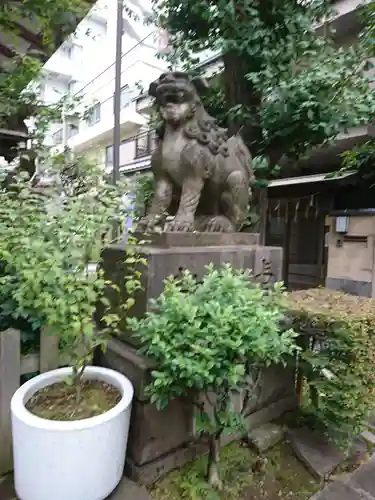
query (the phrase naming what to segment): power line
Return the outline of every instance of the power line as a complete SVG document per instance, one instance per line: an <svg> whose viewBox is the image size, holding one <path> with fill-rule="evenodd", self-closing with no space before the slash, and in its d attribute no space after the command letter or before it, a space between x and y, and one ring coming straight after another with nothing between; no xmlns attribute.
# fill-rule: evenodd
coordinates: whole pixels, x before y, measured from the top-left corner
<svg viewBox="0 0 375 500"><path fill-rule="evenodd" d="M115 61L101 72L97 75L90 81L86 84L78 91L73 95L77 96L81 93L96 80L110 69L116 65L116 61ZM140 45L147 39L152 35L156 33L156 31L154 31L150 33L121 56L121 60ZM112 81L113 79L109 80Z"/></svg>
<svg viewBox="0 0 375 500"><path fill-rule="evenodd" d="M99 93L102 89L105 89L108 85L109 84L115 80L115 77L113 77L98 88L95 89L95 94ZM113 93L112 91L111 95L100 100L100 105L102 105L111 100L112 98L113 100ZM125 67L127 68L121 71L121 76L125 75L135 64L135 63L130 64L132 65Z"/></svg>

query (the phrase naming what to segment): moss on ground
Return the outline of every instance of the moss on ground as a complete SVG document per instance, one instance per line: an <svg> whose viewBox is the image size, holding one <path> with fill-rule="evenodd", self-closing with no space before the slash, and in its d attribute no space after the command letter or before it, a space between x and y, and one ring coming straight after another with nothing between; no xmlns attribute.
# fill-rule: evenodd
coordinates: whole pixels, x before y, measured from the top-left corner
<svg viewBox="0 0 375 500"><path fill-rule="evenodd" d="M308 500L319 488L319 484L296 457L288 444L282 443L265 454L260 461L255 452L237 443L233 443L223 448L221 456L221 477L225 485L224 491L218 494L204 481L204 476L207 459L203 457L196 461L189 464L179 471L174 471L158 482L150 491L153 500L284 500Z"/></svg>

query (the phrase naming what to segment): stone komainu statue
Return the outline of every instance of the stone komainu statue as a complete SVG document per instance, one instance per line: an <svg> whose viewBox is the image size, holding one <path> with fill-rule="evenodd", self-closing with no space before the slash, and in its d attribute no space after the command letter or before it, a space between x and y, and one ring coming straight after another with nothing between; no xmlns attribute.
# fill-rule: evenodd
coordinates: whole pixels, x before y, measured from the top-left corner
<svg viewBox="0 0 375 500"><path fill-rule="evenodd" d="M156 225L160 226L165 216L170 212L173 198L177 199L178 205L174 219L166 224L165 231L185 231L234 232L240 229L247 217L249 200L249 188L254 179L250 153L240 136L227 137L227 129L220 128L215 121L205 110L198 93L208 87L207 82L200 78L191 78L188 74L179 72L169 72L161 75L159 79L150 85L149 94L155 98L162 124L157 132L159 143L151 158L152 168L155 179L155 195L147 215L139 222L138 231L152 231Z"/></svg>

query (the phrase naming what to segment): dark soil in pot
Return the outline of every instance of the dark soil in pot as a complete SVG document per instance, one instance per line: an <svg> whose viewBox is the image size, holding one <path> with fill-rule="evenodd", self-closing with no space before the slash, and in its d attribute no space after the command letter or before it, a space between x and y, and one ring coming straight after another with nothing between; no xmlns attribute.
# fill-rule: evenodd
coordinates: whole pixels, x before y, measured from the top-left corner
<svg viewBox="0 0 375 500"><path fill-rule="evenodd" d="M81 388L80 401L78 405L76 403L76 389L64 382L55 383L39 391L32 396L25 406L30 412L39 417L50 420L67 421L71 421L80 420L100 415L108 411L116 405L121 399L121 394L116 388L104 382L92 380L82 381Z"/></svg>

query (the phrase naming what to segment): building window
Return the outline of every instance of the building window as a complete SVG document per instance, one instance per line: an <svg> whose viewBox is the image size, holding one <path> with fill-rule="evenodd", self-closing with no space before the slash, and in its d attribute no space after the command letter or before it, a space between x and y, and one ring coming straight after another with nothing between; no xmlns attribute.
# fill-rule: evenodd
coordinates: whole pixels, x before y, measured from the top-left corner
<svg viewBox="0 0 375 500"><path fill-rule="evenodd" d="M131 98L131 92L129 86L130 85L125 85L121 88L120 101L120 109L123 109L129 106Z"/></svg>
<svg viewBox="0 0 375 500"><path fill-rule="evenodd" d="M113 146L108 146L106 149L106 166L113 166Z"/></svg>
<svg viewBox="0 0 375 500"><path fill-rule="evenodd" d="M61 49L63 53L68 59L72 59L73 53L73 45L68 43L67 43L63 45Z"/></svg>
<svg viewBox="0 0 375 500"><path fill-rule="evenodd" d="M149 147L149 135L150 134L146 133L145 134L141 134L136 137L135 144L136 151L135 154L135 158L139 158L143 156L148 155Z"/></svg>
<svg viewBox="0 0 375 500"><path fill-rule="evenodd" d="M69 124L68 127L67 132L68 138L74 137L74 136L78 134L79 130L79 128L78 126L73 124Z"/></svg>
<svg viewBox="0 0 375 500"><path fill-rule="evenodd" d="M54 143L56 146L60 144L62 144L63 140L63 130L62 128L53 133L53 139Z"/></svg>
<svg viewBox="0 0 375 500"><path fill-rule="evenodd" d="M150 154L151 153L156 149L156 148L158 144L158 139L156 135L155 130L153 130L149 132Z"/></svg>
<svg viewBox="0 0 375 500"><path fill-rule="evenodd" d="M129 140L125 140L120 142L119 149L119 158L120 166L122 166L133 159L131 153L129 156L129 152L132 150L128 148L129 145ZM114 150L113 145L106 147L106 166L113 166L114 158Z"/></svg>
<svg viewBox="0 0 375 500"><path fill-rule="evenodd" d="M74 92L74 90L76 82L73 79L72 81L68 83L68 93L73 94Z"/></svg>
<svg viewBox="0 0 375 500"><path fill-rule="evenodd" d="M135 158L139 158L141 157L150 155L156 147L155 135L155 131L153 130L138 135L135 140Z"/></svg>
<svg viewBox="0 0 375 500"><path fill-rule="evenodd" d="M87 121L88 125L91 126L99 122L101 118L101 107L100 103L98 103L93 106L92 106L88 112Z"/></svg>

